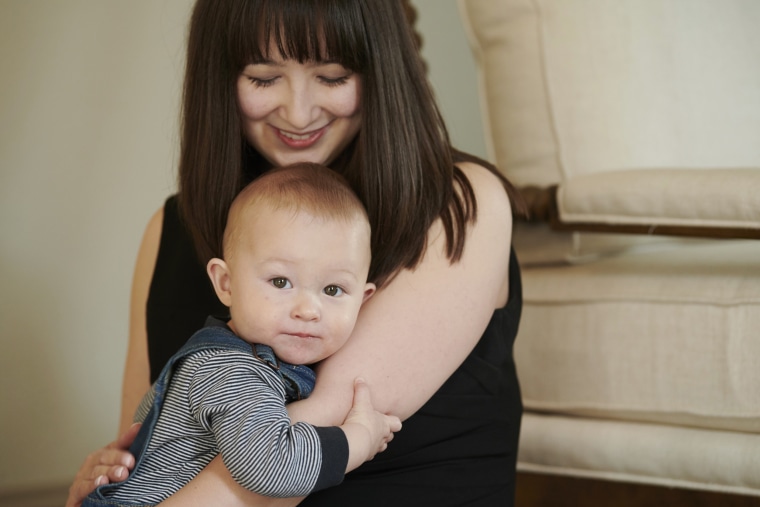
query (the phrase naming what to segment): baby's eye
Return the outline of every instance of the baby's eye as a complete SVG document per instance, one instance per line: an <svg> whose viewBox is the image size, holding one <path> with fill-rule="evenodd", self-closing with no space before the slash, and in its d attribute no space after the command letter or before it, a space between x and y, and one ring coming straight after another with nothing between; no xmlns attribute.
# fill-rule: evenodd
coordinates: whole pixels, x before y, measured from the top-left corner
<svg viewBox="0 0 760 507"><path fill-rule="evenodd" d="M344 291L343 290L343 289L336 285L330 285L326 287L323 290L326 295L333 297L336 297L342 295Z"/></svg>
<svg viewBox="0 0 760 507"><path fill-rule="evenodd" d="M290 282L287 278L281 277L277 277L272 279L271 278L270 282L273 286L279 289L287 289L292 288L292 286Z"/></svg>

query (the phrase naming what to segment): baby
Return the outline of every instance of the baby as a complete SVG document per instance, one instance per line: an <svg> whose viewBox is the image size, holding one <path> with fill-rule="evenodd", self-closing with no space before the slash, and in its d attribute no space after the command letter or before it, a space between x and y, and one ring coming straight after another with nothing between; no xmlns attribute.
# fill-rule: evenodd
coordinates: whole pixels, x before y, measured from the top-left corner
<svg viewBox="0 0 760 507"><path fill-rule="evenodd" d="M306 162L267 172L245 188L231 205L223 242L223 258L210 259L206 268L218 298L231 310L228 323L212 317L169 362L139 408L136 419L144 423L131 449L136 458L136 465L127 481L98 487L82 505L153 504L166 499L196 476L218 453L237 482L252 491L269 496L301 496L342 482L344 474L385 449L402 422L397 417L381 414L372 407L367 386L360 378L355 383L354 406L340 427L317 427L301 422L292 425L285 407L286 403L309 396L316 377L309 366L336 352L350 337L362 303L372 296L376 287L367 281L370 263L370 227L364 207L345 181L330 169Z"/></svg>

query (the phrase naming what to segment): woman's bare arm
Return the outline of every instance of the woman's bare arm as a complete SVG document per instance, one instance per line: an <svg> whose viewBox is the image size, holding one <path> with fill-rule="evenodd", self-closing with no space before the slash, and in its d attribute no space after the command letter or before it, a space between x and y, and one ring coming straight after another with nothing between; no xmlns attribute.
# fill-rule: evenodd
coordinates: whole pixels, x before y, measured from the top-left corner
<svg viewBox="0 0 760 507"><path fill-rule="evenodd" d="M307 400L291 405L291 415L296 420L304 419L318 425L339 424L350 406L352 379L357 376L365 378L372 392L373 404L378 411L394 414L404 420L417 411L461 364L477 343L488 324L494 310L506 304L511 237L511 212L508 198L497 178L481 166L462 163L462 168L473 186L478 201L478 221L469 231L463 257L453 265L444 254L445 236L438 222L431 229L427 252L421 264L413 271L405 270L364 305L355 330L347 345L322 363L314 392Z"/></svg>
<svg viewBox="0 0 760 507"><path fill-rule="evenodd" d="M163 218L163 207L151 217L144 233L137 259L133 276L130 304L129 337L122 387L121 413L120 417L119 434L121 434L131 426L135 412L143 396L148 390L150 386L149 377L149 366L147 346L146 313L146 306L149 289L159 248Z"/></svg>
<svg viewBox="0 0 760 507"><path fill-rule="evenodd" d="M494 310L506 304L511 237L511 213L509 201L498 179L485 169L473 164L462 164L462 168L474 187L478 204L478 221L470 230L461 262L451 264L445 255L445 236L438 223L430 231L428 250L421 264L413 271L404 271L365 304L353 335L348 344L321 365L315 390L308 399L289 405L289 412L294 421L305 421L318 425L340 425L351 406L353 379L360 376L366 379L372 393L372 402L377 410L406 419L422 406L467 357L483 333ZM205 504L232 506L295 506L301 499L276 499L261 497L245 490L231 479L220 458L216 458L195 480L161 505L167 506Z"/></svg>

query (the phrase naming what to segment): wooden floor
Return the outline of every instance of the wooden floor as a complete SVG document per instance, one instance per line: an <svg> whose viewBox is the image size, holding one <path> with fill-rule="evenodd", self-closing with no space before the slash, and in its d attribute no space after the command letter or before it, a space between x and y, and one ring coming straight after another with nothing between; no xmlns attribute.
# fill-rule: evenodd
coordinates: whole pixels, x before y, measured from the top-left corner
<svg viewBox="0 0 760 507"><path fill-rule="evenodd" d="M517 479L516 507L702 507L760 507L760 497L752 497L631 484L524 473L519 473ZM67 485L43 491L32 491L9 495L0 494L0 507L62 507L67 494Z"/></svg>
<svg viewBox="0 0 760 507"><path fill-rule="evenodd" d="M566 477L524 473L519 473L517 479L516 507L634 507L650 506L677 507L760 507L760 497L739 496L708 492L596 480L580 479Z"/></svg>

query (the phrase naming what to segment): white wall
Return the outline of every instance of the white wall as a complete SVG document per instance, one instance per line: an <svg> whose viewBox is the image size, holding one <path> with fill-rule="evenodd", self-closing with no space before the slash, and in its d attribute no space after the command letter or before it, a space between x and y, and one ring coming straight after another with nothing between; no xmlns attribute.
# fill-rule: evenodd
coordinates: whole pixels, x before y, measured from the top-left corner
<svg viewBox="0 0 760 507"><path fill-rule="evenodd" d="M184 35L191 0L2 0L0 6L0 285L0 492L68 483L87 453L114 438L117 423L120 385L126 343L129 289L133 263L145 222L175 188L176 130ZM478 110L474 69L460 24L455 0L416 0L430 74L456 145L483 157L485 152Z"/></svg>
<svg viewBox="0 0 760 507"><path fill-rule="evenodd" d="M0 286L0 377L0 491L68 481L86 453L113 438L117 424L119 389L125 349L131 271L144 224L172 190L182 46L189 2L185 0L3 0L0 4Z"/></svg>
<svg viewBox="0 0 760 507"><path fill-rule="evenodd" d="M459 149L488 160L484 138L478 93L476 69L460 18L456 0L412 0L418 11L417 26L423 38L422 54L428 65L429 76L453 143Z"/></svg>

